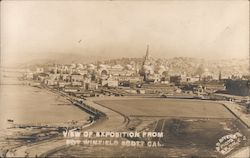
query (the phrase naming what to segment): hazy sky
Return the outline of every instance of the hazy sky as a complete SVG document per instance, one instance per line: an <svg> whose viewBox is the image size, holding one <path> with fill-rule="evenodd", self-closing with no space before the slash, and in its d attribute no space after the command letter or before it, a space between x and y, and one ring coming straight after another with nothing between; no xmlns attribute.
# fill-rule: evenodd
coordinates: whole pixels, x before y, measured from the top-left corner
<svg viewBox="0 0 250 158"><path fill-rule="evenodd" d="M140 57L145 54L146 45L150 44L150 52L153 57L163 57L186 56L191 57L226 58L244 58L248 57L249 45L249 5L247 0L215 1L179 1L174 1L87 1L1 1L1 52L2 62L19 62L27 61L31 58L43 58L67 53L76 54L81 54L81 56L97 56L104 57L111 56L112 58L121 57Z"/></svg>

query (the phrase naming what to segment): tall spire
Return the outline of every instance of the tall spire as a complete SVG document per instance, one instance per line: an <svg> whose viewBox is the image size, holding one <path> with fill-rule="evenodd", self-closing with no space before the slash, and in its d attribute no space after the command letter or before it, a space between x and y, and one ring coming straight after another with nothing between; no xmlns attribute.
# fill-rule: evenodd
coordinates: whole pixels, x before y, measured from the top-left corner
<svg viewBox="0 0 250 158"><path fill-rule="evenodd" d="M149 45L147 45L146 55L146 59L148 59L149 55Z"/></svg>
<svg viewBox="0 0 250 158"><path fill-rule="evenodd" d="M142 66L140 71L140 75L143 76L144 76L144 81L146 81L150 70L147 69L149 68L144 68L144 66L150 66L151 64L149 53L149 45L147 45L146 55L144 56Z"/></svg>
<svg viewBox="0 0 250 158"><path fill-rule="evenodd" d="M144 58L143 64L144 66L149 58L149 45L147 45L147 47L146 54Z"/></svg>

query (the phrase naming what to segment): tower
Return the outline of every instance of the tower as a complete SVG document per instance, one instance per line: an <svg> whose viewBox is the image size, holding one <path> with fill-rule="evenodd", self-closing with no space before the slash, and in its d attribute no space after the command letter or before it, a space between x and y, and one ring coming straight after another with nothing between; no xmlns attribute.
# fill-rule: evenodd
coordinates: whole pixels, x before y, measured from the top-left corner
<svg viewBox="0 0 250 158"><path fill-rule="evenodd" d="M144 60L142 66L145 65L149 65L150 63L149 59L150 61L149 56L149 45L147 45L146 56L145 54Z"/></svg>
<svg viewBox="0 0 250 158"><path fill-rule="evenodd" d="M144 80L145 82L148 78L149 73L152 72L152 63L149 53L149 45L147 45L146 54L143 59L143 62L142 63L140 72L139 72L141 76L144 76Z"/></svg>

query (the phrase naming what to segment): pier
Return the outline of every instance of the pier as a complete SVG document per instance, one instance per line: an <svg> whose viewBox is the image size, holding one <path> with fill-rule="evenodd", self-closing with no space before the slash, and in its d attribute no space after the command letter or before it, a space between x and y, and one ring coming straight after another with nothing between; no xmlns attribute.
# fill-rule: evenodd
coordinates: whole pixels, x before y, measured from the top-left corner
<svg viewBox="0 0 250 158"><path fill-rule="evenodd" d="M100 117L104 117L106 116L105 113L102 112L86 104L81 101L71 101L72 103L73 104L80 108L86 112L94 116L94 119L99 119Z"/></svg>

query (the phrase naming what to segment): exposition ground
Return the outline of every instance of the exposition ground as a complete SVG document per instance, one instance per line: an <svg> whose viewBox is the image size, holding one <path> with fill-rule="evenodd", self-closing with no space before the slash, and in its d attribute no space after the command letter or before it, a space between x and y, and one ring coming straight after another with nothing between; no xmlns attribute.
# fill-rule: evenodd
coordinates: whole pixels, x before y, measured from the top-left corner
<svg viewBox="0 0 250 158"><path fill-rule="evenodd" d="M99 99L95 101L96 103L111 109L127 116L130 120L124 131L132 130L141 131L160 131L164 133L164 138L159 141L165 145L165 147L150 148L148 147L128 147L118 146L114 147L102 146L89 147L80 145L76 146L71 146L59 151L53 153L49 156L60 156L64 157L65 155L78 156L92 156L94 155L98 157L118 157L122 156L127 157L142 157L163 156L167 157L186 156L212 156L216 157L221 155L215 151L215 146L218 141L218 139L225 135L234 133L239 130L240 132L243 127L241 123L221 104L209 101L172 99L154 98L125 98L123 99L118 98L114 99Z"/></svg>
<svg viewBox="0 0 250 158"><path fill-rule="evenodd" d="M189 118L187 117L193 118L197 117L198 118L235 118L232 114L220 104L206 101L195 100L191 100L185 99L187 100L175 99L153 98L137 98L139 99L113 100L100 100L95 102L104 106L112 109L128 116L150 116L155 117L159 116L170 117L184 117Z"/></svg>

